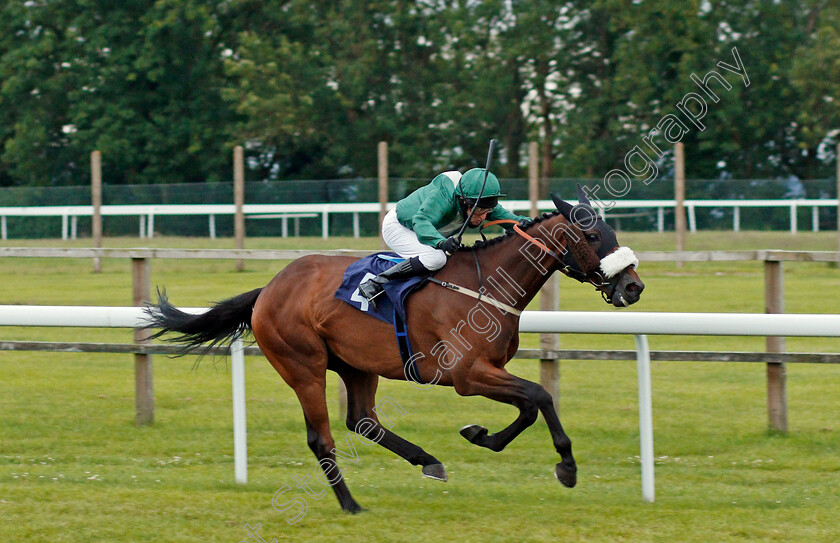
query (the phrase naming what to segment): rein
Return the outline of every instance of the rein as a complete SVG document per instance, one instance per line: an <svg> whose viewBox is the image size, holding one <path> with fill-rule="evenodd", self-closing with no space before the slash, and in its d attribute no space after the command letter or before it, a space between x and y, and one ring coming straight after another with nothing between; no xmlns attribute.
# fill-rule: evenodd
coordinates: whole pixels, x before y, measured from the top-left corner
<svg viewBox="0 0 840 543"><path fill-rule="evenodd" d="M588 273L572 268L571 265L565 263L563 258L543 243L526 232L519 225L519 221L511 219L501 219L487 222L481 226L481 230L490 226L505 224L513 224L513 231L524 239L555 259L560 264L559 271L565 275L582 283L590 283L596 288L607 303L612 303L612 295L619 276L612 279L607 278L597 268ZM482 286L482 273L477 253L474 250L473 255L475 262L478 276L479 292L448 282L430 278L430 281L450 290L463 294L492 305L509 313L519 316L522 312L507 304L503 303L484 293L486 289ZM481 232L482 238L486 241L483 232ZM603 289L610 289L609 294Z"/></svg>
<svg viewBox="0 0 840 543"><path fill-rule="evenodd" d="M574 269L569 265L565 263L562 257L552 250L539 240L533 237L520 228L518 221L511 219L500 219L498 220L490 221L482 225L482 229L491 226L503 224L513 224L513 231L522 237L528 242L536 246L559 262L561 266L560 271L566 275L581 282L589 282L597 287L608 284L604 282L597 284L589 279L587 275Z"/></svg>
<svg viewBox="0 0 840 543"><path fill-rule="evenodd" d="M526 233L525 231L520 228L518 221L511 219L501 219L487 222L481 226L482 231L486 227L503 224L514 224L513 229L516 233L526 239L530 243L532 243L551 256L562 263L562 258L540 241Z"/></svg>
<svg viewBox="0 0 840 543"><path fill-rule="evenodd" d="M519 221L511 219L501 219L487 222L481 226L482 230L487 227L495 225L506 224L513 224L513 231L522 237L528 242L535 245L560 263L559 271L565 275L582 283L588 282L598 289L605 301L612 303L611 294L614 289L613 280L608 279L598 270L593 270L588 274L573 268L564 262L563 258L540 241L527 233L519 227ZM612 287L610 295L600 289L603 287L606 288ZM597 277L591 277L592 273Z"/></svg>

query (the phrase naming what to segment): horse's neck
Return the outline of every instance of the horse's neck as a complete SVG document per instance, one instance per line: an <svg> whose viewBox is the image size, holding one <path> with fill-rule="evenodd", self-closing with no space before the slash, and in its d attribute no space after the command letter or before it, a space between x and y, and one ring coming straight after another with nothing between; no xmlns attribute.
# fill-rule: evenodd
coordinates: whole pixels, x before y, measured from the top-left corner
<svg viewBox="0 0 840 543"><path fill-rule="evenodd" d="M523 309L534 298L553 272L557 270L557 262L537 247L520 236L513 236L496 246L488 248L488 253L494 252L481 260L488 263L486 277L496 279L487 279L485 285L493 296L505 295L498 289L505 289L509 295L513 294L514 298L519 298L512 305L518 309ZM509 288L512 281L518 288ZM515 295L512 290L518 291ZM527 255L522 253L527 251Z"/></svg>
<svg viewBox="0 0 840 543"><path fill-rule="evenodd" d="M478 274L476 270L475 259L476 254L480 264L482 280L480 286L486 288L488 294L521 310L534 298L551 274L559 268L559 262L519 235L512 235L504 240L485 248L477 249L473 255L471 250L458 253L458 274L445 278L456 283L463 277L468 281L464 286L478 286ZM535 227L529 228L528 233L534 237L538 237L556 252L560 252L552 243L563 243L564 240L550 241L546 239L553 230L554 223L563 219L559 215L557 219L549 219L541 223L544 228ZM456 265L451 270L455 272Z"/></svg>

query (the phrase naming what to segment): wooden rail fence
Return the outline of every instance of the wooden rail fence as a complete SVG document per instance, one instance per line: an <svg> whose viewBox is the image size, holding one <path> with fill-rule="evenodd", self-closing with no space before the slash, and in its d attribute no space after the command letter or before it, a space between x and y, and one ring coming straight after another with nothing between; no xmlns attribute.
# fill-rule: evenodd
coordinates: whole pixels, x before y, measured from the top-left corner
<svg viewBox="0 0 840 543"><path fill-rule="evenodd" d="M133 296L134 305L139 306L150 300L150 260L155 259L230 259L239 262L246 260L292 260L308 254L324 254L354 256L365 256L375 251L339 250L325 251L279 250L155 249L47 248L0 247L0 257L91 258L98 262L103 258L128 258L132 262ZM787 432L786 372L785 363L840 363L840 354L824 353L785 353L784 338L767 337L767 353L706 351L651 351L651 359L657 361L758 362L767 364L768 417L770 429ZM637 252L641 261L687 262L763 261L765 273L765 300L767 313L784 313L783 262L840 262L840 252L757 250L759 251ZM178 346L147 343L144 333L137 331L134 344L71 343L20 341L0 341L0 351L38 351L130 353L134 355L136 382L136 422L141 425L153 422L154 408L152 354L172 355L181 351ZM541 363L541 383L552 395L559 408L559 360L636 360L636 351L556 349L556 334L541 334L541 349L520 349L514 357L524 359L539 359ZM557 282L551 280L543 294L542 308L548 311L557 307ZM257 346L246 349L246 355L261 355ZM227 348L219 347L208 352L212 354L227 354ZM344 408L343 396L339 403Z"/></svg>

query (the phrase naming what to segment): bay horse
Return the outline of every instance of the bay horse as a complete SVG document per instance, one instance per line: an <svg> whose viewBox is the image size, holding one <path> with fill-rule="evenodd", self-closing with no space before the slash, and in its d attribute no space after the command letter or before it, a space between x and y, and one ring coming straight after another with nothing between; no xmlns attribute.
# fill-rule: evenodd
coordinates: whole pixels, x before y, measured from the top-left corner
<svg viewBox="0 0 840 543"><path fill-rule="evenodd" d="M507 427L493 434L478 424L466 426L459 431L470 443L499 452L543 413L560 461L555 468L555 475L564 486L573 487L578 477L570 440L563 429L549 393L542 386L508 373L504 367L518 349L519 315L551 274L558 270L579 281L592 283L608 303L621 307L636 302L645 286L634 269L638 262L627 247L619 248L613 230L592 210L580 187L576 207L552 195L558 210L514 227L513 232L456 252L431 280L408 298L406 308L409 337L416 354L412 357L414 380L453 387L460 396L479 395L517 407L520 415ZM347 267L357 259L351 257L311 255L292 261L265 286L218 303L201 315L191 315L174 308L160 291L158 303L147 307L150 328L160 328L153 338L172 332L180 334L169 340L191 347L233 339L250 330L266 358L296 394L303 409L308 444L332 486L342 509L353 514L362 510L350 492L336 464L335 445L330 429L325 390L327 369L337 372L347 388L347 427L421 468L424 476L444 481L448 478L440 460L381 425L374 409L379 376L399 380L409 380L408 364L403 365L394 334L393 327L334 297ZM468 291L479 298L471 300L462 295Z"/></svg>

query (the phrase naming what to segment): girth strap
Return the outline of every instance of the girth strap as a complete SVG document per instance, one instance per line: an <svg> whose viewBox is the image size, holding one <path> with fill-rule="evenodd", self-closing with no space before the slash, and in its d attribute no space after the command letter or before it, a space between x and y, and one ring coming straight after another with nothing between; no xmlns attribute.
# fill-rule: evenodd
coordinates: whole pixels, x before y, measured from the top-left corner
<svg viewBox="0 0 840 543"><path fill-rule="evenodd" d="M406 324L402 319L396 309L394 309L393 316L394 328L400 354L404 368L404 374L407 379L419 384L424 384L420 377L417 365L417 361L414 356L407 329Z"/></svg>

